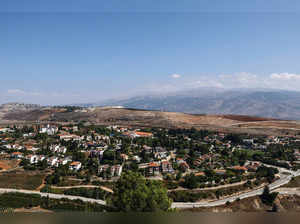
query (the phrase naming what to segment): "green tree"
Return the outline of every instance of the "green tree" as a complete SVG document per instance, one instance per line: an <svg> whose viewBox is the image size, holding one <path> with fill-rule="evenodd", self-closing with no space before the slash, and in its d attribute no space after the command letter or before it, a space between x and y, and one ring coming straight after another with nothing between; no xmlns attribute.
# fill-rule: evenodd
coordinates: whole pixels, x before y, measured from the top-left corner
<svg viewBox="0 0 300 224"><path fill-rule="evenodd" d="M270 205L271 206L275 200L278 194L277 192L270 193L270 190L268 186L265 186L264 190L261 196L260 197L263 203L267 205Z"/></svg>
<svg viewBox="0 0 300 224"><path fill-rule="evenodd" d="M166 211L170 208L171 204L171 200L167 197L167 189L162 186L161 182L155 181L149 181L144 178L141 174L134 172L129 171L123 173L121 177L116 183L114 189L114 193L108 202L119 211L126 212L145 212L162 211Z"/></svg>
<svg viewBox="0 0 300 224"><path fill-rule="evenodd" d="M193 174L186 175L184 179L184 184L183 182L184 187L191 189L197 188L198 186L197 177L192 173Z"/></svg>

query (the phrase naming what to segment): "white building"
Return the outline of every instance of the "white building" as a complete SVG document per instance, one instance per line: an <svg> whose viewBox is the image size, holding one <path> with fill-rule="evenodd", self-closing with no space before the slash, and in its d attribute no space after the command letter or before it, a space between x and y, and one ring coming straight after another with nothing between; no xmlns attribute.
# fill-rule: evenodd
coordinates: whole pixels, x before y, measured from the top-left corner
<svg viewBox="0 0 300 224"><path fill-rule="evenodd" d="M30 164L35 164L39 161L39 157L36 155L29 155L25 157L29 160Z"/></svg>
<svg viewBox="0 0 300 224"><path fill-rule="evenodd" d="M58 162L59 159L57 159L59 158L54 156L47 159L47 161L49 166L55 166Z"/></svg>
<svg viewBox="0 0 300 224"><path fill-rule="evenodd" d="M51 151L55 153L59 153L64 154L66 153L67 149L66 147L58 145L51 145L50 148Z"/></svg>
<svg viewBox="0 0 300 224"><path fill-rule="evenodd" d="M62 165L66 165L67 163L72 161L71 157L68 157L61 159L60 162Z"/></svg>
<svg viewBox="0 0 300 224"><path fill-rule="evenodd" d="M42 127L40 130L40 133L45 133L49 135L53 135L57 133L58 132L58 128L55 126L50 126L49 123L46 127Z"/></svg>
<svg viewBox="0 0 300 224"><path fill-rule="evenodd" d="M77 161L75 161L71 163L69 169L74 171L78 171L81 167L82 166L81 162Z"/></svg>

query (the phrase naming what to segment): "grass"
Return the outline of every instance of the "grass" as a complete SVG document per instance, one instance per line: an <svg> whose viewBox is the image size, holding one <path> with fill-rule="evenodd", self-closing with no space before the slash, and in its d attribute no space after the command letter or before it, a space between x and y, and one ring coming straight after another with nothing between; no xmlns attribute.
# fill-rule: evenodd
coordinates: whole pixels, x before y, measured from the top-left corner
<svg viewBox="0 0 300 224"><path fill-rule="evenodd" d="M293 177L291 181L287 184L282 187L294 188L299 187L300 187L300 176L296 177Z"/></svg>
<svg viewBox="0 0 300 224"><path fill-rule="evenodd" d="M0 188L8 188L19 189L34 190L38 188L42 183L45 176L45 174L36 172L23 171L21 172L14 172L4 173L0 174Z"/></svg>

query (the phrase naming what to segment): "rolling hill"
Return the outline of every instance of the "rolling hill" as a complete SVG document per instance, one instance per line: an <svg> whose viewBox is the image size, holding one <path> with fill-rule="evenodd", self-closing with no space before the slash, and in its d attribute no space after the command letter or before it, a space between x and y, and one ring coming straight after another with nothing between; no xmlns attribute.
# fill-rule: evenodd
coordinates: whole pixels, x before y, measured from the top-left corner
<svg viewBox="0 0 300 224"><path fill-rule="evenodd" d="M86 108L78 108L70 110L70 108L56 107L42 107L23 110L10 111L5 113L0 120L0 124L4 125L21 123L26 124L37 123L61 123L61 124L82 122L91 124L102 125L115 125L137 127L150 127L173 128L188 128L205 129L213 131L247 133L254 134L285 135L293 134L294 135L300 133L300 122L294 121L288 121L266 118L241 115L220 115L190 114L178 112L166 112L150 110L145 110L125 108L96 107Z"/></svg>

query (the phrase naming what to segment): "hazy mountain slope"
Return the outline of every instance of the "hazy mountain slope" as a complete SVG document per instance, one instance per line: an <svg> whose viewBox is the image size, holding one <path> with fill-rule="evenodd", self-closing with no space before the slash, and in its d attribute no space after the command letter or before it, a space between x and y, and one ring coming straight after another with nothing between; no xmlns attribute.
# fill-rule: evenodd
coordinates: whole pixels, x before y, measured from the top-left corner
<svg viewBox="0 0 300 224"><path fill-rule="evenodd" d="M271 91L262 90L258 91L248 90L220 91L221 90L215 91L211 90L210 93L207 91L180 92L176 94L161 96L154 95L138 97L134 97L129 99L117 101L110 101L97 104L100 105L118 105L130 108L134 108L156 110L176 112L181 112L199 114L229 114L246 115L284 119L300 120L300 92L280 91L273 90Z"/></svg>
<svg viewBox="0 0 300 224"><path fill-rule="evenodd" d="M33 104L14 103L13 103L6 103L8 104L4 104L0 105L0 120L5 114L10 113L25 111L30 111L32 110L42 108L39 105Z"/></svg>

